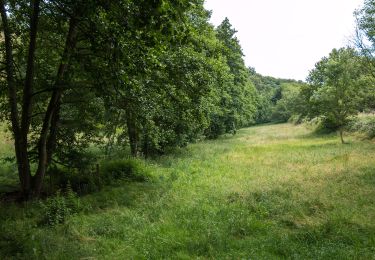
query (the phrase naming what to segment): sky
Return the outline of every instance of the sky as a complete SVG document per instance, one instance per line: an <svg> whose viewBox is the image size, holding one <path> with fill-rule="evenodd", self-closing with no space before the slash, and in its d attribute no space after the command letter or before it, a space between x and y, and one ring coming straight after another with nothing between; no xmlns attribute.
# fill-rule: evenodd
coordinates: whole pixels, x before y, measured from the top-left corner
<svg viewBox="0 0 375 260"><path fill-rule="evenodd" d="M245 55L244 59L247 66L254 67L258 73L267 76L300 80L305 80L309 72L321 58L328 55L333 48L339 48L348 45L354 33L355 23L353 12L363 4L363 0L205 0L205 8L212 11L211 23L217 26L227 16L234 28L238 31L236 35L239 40Z"/></svg>

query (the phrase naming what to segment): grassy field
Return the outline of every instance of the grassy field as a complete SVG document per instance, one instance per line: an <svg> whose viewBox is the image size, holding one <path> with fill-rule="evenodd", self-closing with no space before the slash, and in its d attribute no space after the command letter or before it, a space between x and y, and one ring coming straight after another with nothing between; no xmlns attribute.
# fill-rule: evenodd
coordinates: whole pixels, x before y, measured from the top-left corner
<svg viewBox="0 0 375 260"><path fill-rule="evenodd" d="M169 155L146 163L155 180L148 183L127 183L105 188L100 192L82 197L81 202L84 209L65 223L52 228L38 225L40 217L38 202L34 202L20 206L3 204L1 211L0 258L75 259L279 259L283 258L306 259L375 259L375 143L347 136L348 145L341 145L337 135L315 136L308 128L287 124L259 126L241 130L236 136L223 137L218 140L199 143L180 150L173 156Z"/></svg>

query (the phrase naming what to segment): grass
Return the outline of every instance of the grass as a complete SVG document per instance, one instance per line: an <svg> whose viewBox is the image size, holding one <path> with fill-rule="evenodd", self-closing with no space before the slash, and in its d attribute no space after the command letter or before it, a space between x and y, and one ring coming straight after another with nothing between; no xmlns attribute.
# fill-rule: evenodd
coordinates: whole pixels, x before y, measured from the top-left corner
<svg viewBox="0 0 375 260"><path fill-rule="evenodd" d="M341 145L337 135L317 136L303 126L295 126L288 124L258 126L241 130L236 136L226 136L214 141L205 141L177 151L174 155L164 156L147 164L154 181L146 183L124 183L105 188L100 192L82 197L81 202L83 209L64 224L52 228L38 225L41 215L37 201L22 205L3 204L0 215L1 232L0 237L0 258L71 259L267 259L293 258L298 259L375 259L375 142L361 141L354 136L346 137L347 145Z"/></svg>
<svg viewBox="0 0 375 260"><path fill-rule="evenodd" d="M8 159L14 155L14 149L11 137L11 134L7 130L6 125L0 122L0 131L1 135L0 142L0 192L8 192L13 190L18 184L18 179L13 177L16 175L17 168L15 164L10 163Z"/></svg>

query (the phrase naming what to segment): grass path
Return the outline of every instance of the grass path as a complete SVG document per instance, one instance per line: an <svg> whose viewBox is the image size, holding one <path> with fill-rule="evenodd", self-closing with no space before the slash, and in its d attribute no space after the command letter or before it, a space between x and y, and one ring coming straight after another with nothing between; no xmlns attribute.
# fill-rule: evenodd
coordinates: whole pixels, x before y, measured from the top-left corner
<svg viewBox="0 0 375 260"><path fill-rule="evenodd" d="M316 137L303 126L281 124L260 126L241 130L238 135L192 145L173 156L166 156L149 163L150 170L155 177L155 182L143 184L128 184L116 187L107 187L102 192L84 197L82 201L86 208L84 212L72 218L65 224L56 228L37 227L32 225L37 217L19 209L8 209L8 213L2 213L3 228L9 227L0 237L0 248L7 234L10 248L19 242L19 256L33 255L37 258L58 259L272 259L294 258L299 259L375 259L375 143L368 141L361 141L351 136L347 145L341 145L337 136ZM12 248L2 254L10 256Z"/></svg>

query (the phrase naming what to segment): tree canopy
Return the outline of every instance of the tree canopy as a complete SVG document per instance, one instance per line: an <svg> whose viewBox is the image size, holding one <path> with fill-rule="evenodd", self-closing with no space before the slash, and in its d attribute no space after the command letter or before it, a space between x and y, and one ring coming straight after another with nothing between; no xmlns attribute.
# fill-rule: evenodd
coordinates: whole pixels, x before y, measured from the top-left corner
<svg viewBox="0 0 375 260"><path fill-rule="evenodd" d="M334 49L329 56L324 58L316 64L315 68L311 71L308 79L309 85L302 92L306 107L306 113L310 118L318 116L322 118L325 126L334 129L339 129L342 142L344 143L342 135L343 129L348 122L349 117L357 114L360 110L365 96L366 82L362 79L361 62L360 58L354 49L348 48L342 48L340 49Z"/></svg>
<svg viewBox="0 0 375 260"><path fill-rule="evenodd" d="M164 1L134 1L130 0L104 1L4 1L0 2L3 38L2 45L2 60L5 65L1 82L1 116L8 121L13 135L21 189L26 198L36 196L41 193L46 172L51 165L60 165L79 168L88 163L86 151L92 143L104 144L108 153L113 145L128 146L133 156L160 154L173 147L180 147L203 137L214 138L224 133L236 133L236 128L252 124L256 105L256 92L244 63L241 48L229 20L225 19L220 27L214 28L208 21L211 14L204 9L202 0Z"/></svg>

